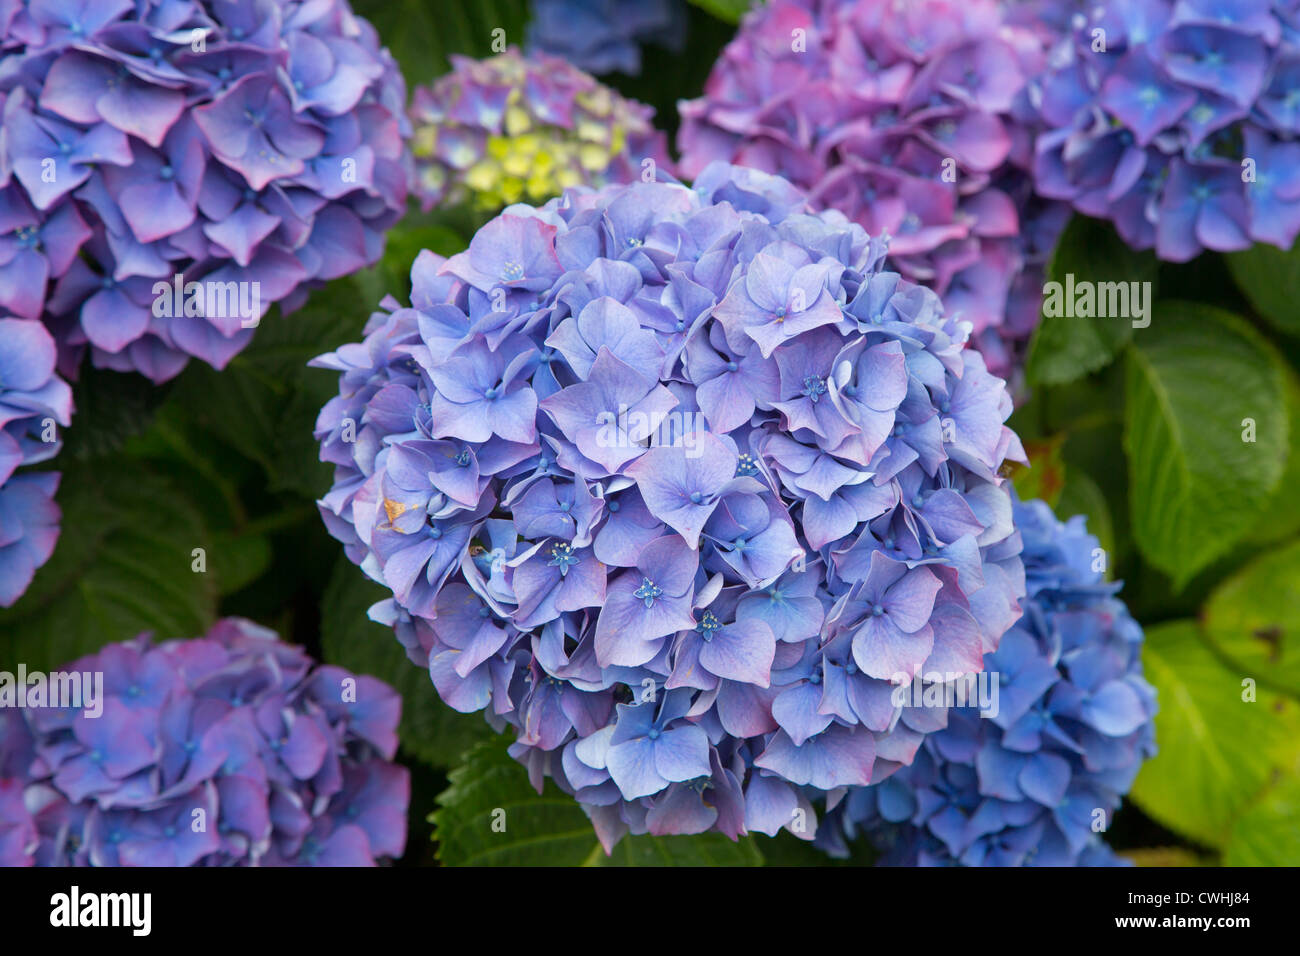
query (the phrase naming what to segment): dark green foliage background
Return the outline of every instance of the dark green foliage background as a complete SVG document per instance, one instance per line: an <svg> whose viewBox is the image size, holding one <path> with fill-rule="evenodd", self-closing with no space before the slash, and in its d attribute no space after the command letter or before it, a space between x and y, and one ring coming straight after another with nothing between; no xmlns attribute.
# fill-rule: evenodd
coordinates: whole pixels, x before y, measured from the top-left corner
<svg viewBox="0 0 1300 956"><path fill-rule="evenodd" d="M1160 692L1159 755L1145 767L1109 838L1113 846L1147 865L1300 864L1300 328L1300 252L1264 248L1172 266L1125 249L1108 225L1075 218L1055 253L1052 277L1153 282L1159 299L1150 328L1136 330L1121 320L1047 319L1032 343L1026 372L1033 396L1013 417L1035 466L1014 476L1022 494L1046 497L1062 516L1083 512L1106 550L1110 577L1125 580L1124 596L1148 632L1146 672ZM455 209L411 214L389 234L385 259L364 273L328 284L294 315L269 314L250 347L219 372L196 362L167 386L86 367L76 385L77 413L62 455L48 466L62 471L63 534L57 552L16 607L0 613L0 668L52 669L105 644L151 630L159 639L196 636L221 615L242 615L266 624L323 660L385 678L404 695L400 758L414 774L407 865L858 865L871 862L864 846L849 861L832 861L792 837L625 839L607 859L581 810L550 783L539 796L480 715L459 715L444 706L388 629L367 620L366 609L386 594L347 561L320 521L314 501L332 482L311 433L316 414L337 388L337 374L306 368L308 359L359 338L367 317L384 294L407 295L409 266L422 247L449 255L463 248L483 217ZM525 0L353 0L401 62L408 84L427 83L447 69L450 55L489 56L495 27L520 44L528 10ZM660 127L673 133L677 99L697 97L746 0L699 0L691 9L683 56L649 48L642 77L604 77L626 94L657 107ZM504 834L490 829L494 807L508 811ZM199 547L207 558L203 574L191 569ZM1254 421L1254 442L1241 440L1246 419ZM1254 701L1243 701L1243 680L1256 686Z"/></svg>

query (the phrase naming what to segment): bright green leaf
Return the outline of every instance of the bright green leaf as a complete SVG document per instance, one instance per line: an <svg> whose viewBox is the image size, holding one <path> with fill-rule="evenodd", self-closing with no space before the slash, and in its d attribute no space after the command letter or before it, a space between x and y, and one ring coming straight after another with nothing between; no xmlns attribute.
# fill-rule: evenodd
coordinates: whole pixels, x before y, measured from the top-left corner
<svg viewBox="0 0 1300 956"><path fill-rule="evenodd" d="M1292 775L1283 779L1257 802L1238 817L1233 827L1224 857L1224 864L1228 866L1300 866L1300 777L1295 776L1296 768L1292 768Z"/></svg>
<svg viewBox="0 0 1300 956"><path fill-rule="evenodd" d="M1192 620L1162 624L1147 630L1143 659L1146 677L1157 689L1159 709L1155 720L1158 754L1143 765L1130 796L1144 812L1168 828L1208 847L1221 848L1226 844L1235 819L1261 793L1281 767L1293 767L1300 751L1300 704L1259 687L1254 702L1243 701L1243 678L1250 676L1228 669L1211 651Z"/></svg>
<svg viewBox="0 0 1300 956"><path fill-rule="evenodd" d="M751 6L753 0L691 0L692 3L726 23L738 24L743 15Z"/></svg>
<svg viewBox="0 0 1300 956"><path fill-rule="evenodd" d="M1267 507L1243 540L1246 544L1269 545L1300 533L1300 480L1300 377L1290 366L1286 366L1285 385L1288 412L1289 438L1285 471Z"/></svg>
<svg viewBox="0 0 1300 956"><path fill-rule="evenodd" d="M1206 605L1203 615L1203 626L1211 642L1247 675L1300 698L1300 540L1280 550L1264 553L1216 588Z"/></svg>
<svg viewBox="0 0 1300 956"><path fill-rule="evenodd" d="M1247 325L1227 312L1190 303L1162 302L1157 305L1151 326L1128 349L1127 398L1124 444L1129 459L1131 519L1136 543L1149 562L1167 573L1179 588L1246 534L1267 504L1282 475L1287 447L1288 426L1282 369Z"/></svg>

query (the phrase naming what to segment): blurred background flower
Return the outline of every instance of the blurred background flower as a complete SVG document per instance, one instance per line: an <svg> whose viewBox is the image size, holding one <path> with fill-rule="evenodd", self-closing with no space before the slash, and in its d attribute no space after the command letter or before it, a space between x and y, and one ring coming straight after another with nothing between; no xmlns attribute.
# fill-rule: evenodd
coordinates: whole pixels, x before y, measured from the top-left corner
<svg viewBox="0 0 1300 956"><path fill-rule="evenodd" d="M1034 125L1029 83L1044 67L1043 38L1037 30L1004 20L1001 6L991 0L958 3L940 0L901 4L886 0L776 0L753 8L714 67L702 98L681 102L680 172L690 178L715 159L735 162L782 175L806 190L817 208L836 208L876 237L889 236L890 265L911 281L926 284L942 296L949 313L973 324L973 341L994 373L1007 378L1023 360L1024 344L1039 320L1043 266L1068 216L1068 208L1035 198L1029 178Z"/></svg>
<svg viewBox="0 0 1300 956"><path fill-rule="evenodd" d="M59 340L62 372L73 378L86 350L96 366L142 373L157 382L176 376L192 355L221 368L250 340L255 324L275 301L288 311L305 301L308 286L355 271L380 258L385 232L405 209L409 160L405 150L405 86L370 24L354 15L345 0L240 2L110 0L92 5L51 2L5 5L0 11L0 89L5 135L0 163L0 305L22 318L44 319ZM197 298L169 294L175 276L203 285Z"/></svg>
<svg viewBox="0 0 1300 956"><path fill-rule="evenodd" d="M58 540L60 512L52 500L59 483L59 474L49 472L14 474L19 467L52 459L62 447L62 428L69 424L73 408L71 388L55 373L57 351L53 338L39 321L0 317L0 607L11 607L30 585L36 570L48 561Z"/></svg>
<svg viewBox="0 0 1300 956"><path fill-rule="evenodd" d="M686 12L685 0L533 0L525 49L530 53L539 52L563 59L586 72L598 75L615 72L637 77L642 71L641 47L646 44L661 46L674 53L679 53L683 47Z"/></svg>
<svg viewBox="0 0 1300 956"><path fill-rule="evenodd" d="M1300 232L1300 42L1300 8L1291 0L1230 3L1202 0L1137 0L1083 5L1056 46L1042 84L1040 114L1046 129L1035 142L1034 185L1043 196L1067 201L1084 214L1112 220L1128 246L1154 250L1162 260L1187 261L1206 249L1222 252L1246 249L1257 241L1289 249Z"/></svg>
<svg viewBox="0 0 1300 956"><path fill-rule="evenodd" d="M627 182L671 171L664 136L653 127L653 109L624 98L566 61L543 54L524 56L514 48L482 61L454 56L454 69L429 87L416 87L412 106L418 194L425 209L468 202L494 212L515 202L542 202L573 186Z"/></svg>
<svg viewBox="0 0 1300 956"><path fill-rule="evenodd" d="M274 633L241 619L226 619L201 638L152 644L147 634L63 666L57 672L84 677L82 701L46 700L0 711L0 805L16 810L0 831L0 865L99 866L368 865L403 854L410 792L408 770L394 763L401 699L382 681L314 663L299 648L280 642ZM102 696L90 699L92 676Z"/></svg>

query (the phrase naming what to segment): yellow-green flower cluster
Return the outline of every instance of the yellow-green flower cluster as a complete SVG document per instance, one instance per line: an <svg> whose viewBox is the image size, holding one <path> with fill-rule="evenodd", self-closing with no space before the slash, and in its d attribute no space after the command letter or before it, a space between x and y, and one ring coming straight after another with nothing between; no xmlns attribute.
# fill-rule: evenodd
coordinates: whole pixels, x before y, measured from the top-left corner
<svg viewBox="0 0 1300 956"><path fill-rule="evenodd" d="M641 178L646 171L657 173L668 166L664 135L652 127L654 109L623 97L563 60L545 55L524 56L513 48L485 60L453 57L453 70L428 87L416 88L412 113L415 130L413 145L418 171L417 191L426 210L438 204L470 203L495 210L516 202L541 203L576 185L599 186Z"/></svg>

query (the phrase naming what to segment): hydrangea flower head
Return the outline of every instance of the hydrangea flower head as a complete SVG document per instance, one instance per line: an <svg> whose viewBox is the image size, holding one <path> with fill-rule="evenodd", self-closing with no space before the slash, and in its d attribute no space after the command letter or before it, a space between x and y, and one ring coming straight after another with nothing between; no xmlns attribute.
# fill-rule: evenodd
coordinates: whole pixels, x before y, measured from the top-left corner
<svg viewBox="0 0 1300 956"><path fill-rule="evenodd" d="M0 808L15 802L25 810L9 832L0 825L0 864L52 866L177 866L294 865L361 866L401 855L405 846L409 772L393 761L401 700L383 681L316 665L300 650L250 622L233 618L220 621L205 637L152 644L148 636L108 646L59 670L62 675L80 674L87 696L94 678L98 691L77 701L34 700L29 689L27 707L0 710Z"/></svg>
<svg viewBox="0 0 1300 956"><path fill-rule="evenodd" d="M1046 130L1037 138L1034 175L1040 194L1069 202L1084 214L1112 220L1128 246L1154 250L1162 260L1187 261L1206 249L1231 252L1261 241L1289 249L1300 232L1300 22L1294 0L1230 3L1211 0L1139 0L1133 3L1100 2L1077 14L1042 84L1041 114Z"/></svg>
<svg viewBox="0 0 1300 956"><path fill-rule="evenodd" d="M98 367L139 371L158 382L171 377L194 355L220 368L245 345L272 302L291 310L305 299L308 285L350 273L380 257L384 232L404 210L410 158L405 149L404 84L370 24L354 16L345 0L232 2L225 0L109 0L93 3L5 4L0 10L0 99L6 136L0 146L0 306L25 319L46 316L63 349L61 368L70 373L87 349Z"/></svg>
<svg viewBox="0 0 1300 956"><path fill-rule="evenodd" d="M69 425L73 407L71 388L56 373L57 350L53 337L38 320L0 317L0 607L11 607L29 586L37 569L50 559L59 535L60 511L53 501L60 475L52 472L14 474L20 466L46 461L55 456L61 448L60 428Z"/></svg>
<svg viewBox="0 0 1300 956"><path fill-rule="evenodd" d="M881 268L885 247L836 212L814 214L792 184L756 170L714 164L694 184L648 183L572 189L540 208L516 204L482 227L464 252L445 260L425 251L413 265L411 307L390 300L371 319L365 339L316 360L341 374L340 391L317 420L323 460L336 464L336 484L319 504L326 524L354 562L394 594L370 613L391 626L447 704L514 729L513 751L539 786L547 774L583 804L607 847L626 833L777 832L810 806L804 792L867 784L911 760L935 715L891 704L891 682L923 667L974 670L1018 616L1024 582L1002 463L1024 453L1004 421L1012 407L1004 385L964 343L970 327L945 316L937 295Z"/></svg>
<svg viewBox="0 0 1300 956"><path fill-rule="evenodd" d="M599 186L643 178L643 170L669 169L664 136L652 127L653 109L625 98L562 59L539 53L525 57L513 48L484 60L453 56L453 70L428 87L417 87L413 97L414 149L417 168L417 191L426 209L445 202L455 204L468 201L494 212L516 201L542 202L575 185Z"/></svg>
<svg viewBox="0 0 1300 956"><path fill-rule="evenodd" d="M596 75L617 72L636 77L642 70L641 47L649 42L679 53L683 44L683 24L687 14L684 0L533 0L526 44L528 53L540 52L564 59L586 72Z"/></svg>
<svg viewBox="0 0 1300 956"><path fill-rule="evenodd" d="M843 850L845 839L864 828L885 852L881 862L893 865L1019 866L1116 865L1121 863L1094 829L1100 812L1107 828L1143 761L1154 754L1155 691L1142 675L1142 630L1117 595L1119 583L1106 583L1094 568L1098 539L1086 533L1082 515L1060 523L1043 501L1016 502L1015 523L1022 537L1028 595L1024 617L1005 635L999 648L985 657L985 670L1000 680L997 713L983 719L977 706L952 709L947 728L926 738L914 762L880 783L854 791L834 809L820 838L831 851Z"/></svg>
<svg viewBox="0 0 1300 956"><path fill-rule="evenodd" d="M1030 79L1042 69L1044 47L1038 31L1005 20L996 0L919 0L776 0L753 8L713 69L701 99L681 103L680 171L690 177L717 159L778 173L805 189L816 207L838 209L874 236L889 236L890 266L910 280L931 287L942 296L948 310L974 325L972 340L994 372L1005 376L1016 366L1040 313L1042 268L1068 216L1068 207L1034 199L1029 180L1033 112L1028 92Z"/></svg>

